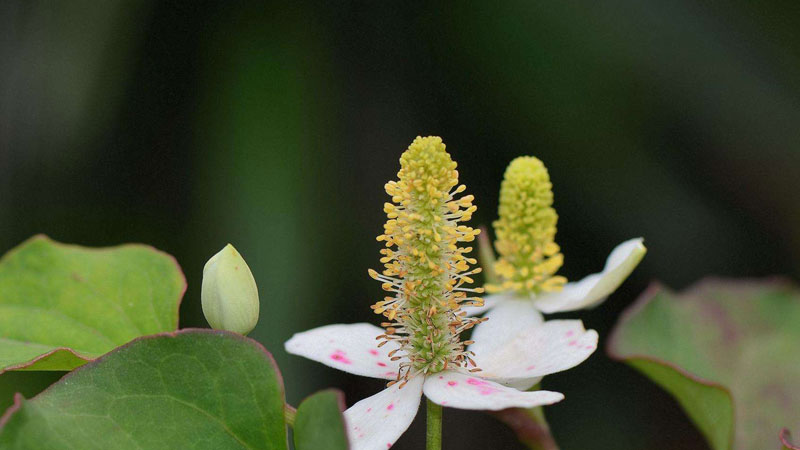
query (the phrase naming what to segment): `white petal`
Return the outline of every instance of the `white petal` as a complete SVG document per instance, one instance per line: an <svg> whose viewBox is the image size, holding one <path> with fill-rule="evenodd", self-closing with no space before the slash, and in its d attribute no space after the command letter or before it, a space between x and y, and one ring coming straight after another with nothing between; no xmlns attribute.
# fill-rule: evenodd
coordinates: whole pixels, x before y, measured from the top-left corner
<svg viewBox="0 0 800 450"><path fill-rule="evenodd" d="M509 298L513 298L509 294L505 293L496 294L490 295L483 297L484 302L483 306L477 307L463 307L462 309L467 312L467 316L470 317L480 315L502 302Z"/></svg>
<svg viewBox="0 0 800 450"><path fill-rule="evenodd" d="M372 396L360 401L345 411L344 416L348 432L351 450L366 450L385 449L391 447L409 426L415 417L419 407L424 379L421 375L413 378L403 387L399 388L400 382Z"/></svg>
<svg viewBox="0 0 800 450"><path fill-rule="evenodd" d="M537 383L541 377L571 368L579 364L589 357L597 349L598 335L594 330L585 330L580 320L550 320L539 325L525 329L509 323L509 327L515 327L518 331L515 336L502 335L498 337L487 335L485 339L498 341L486 347L492 351L481 351L477 341L470 349L475 352L474 359L478 367L482 369L479 376L521 389L526 389Z"/></svg>
<svg viewBox="0 0 800 450"><path fill-rule="evenodd" d="M511 388L465 373L453 371L446 371L427 376L423 389L426 396L435 403L445 406L462 409L490 410L494 411L514 407L523 407L527 408L559 402L564 398L563 394L549 391L534 391L524 392Z"/></svg>
<svg viewBox="0 0 800 450"><path fill-rule="evenodd" d="M606 297L616 290L635 268L643 258L646 251L642 238L635 238L622 243L615 248L608 257L603 271L586 277L580 281L567 283L562 291L541 295L535 299L535 306L545 313L552 313L570 311L592 307L604 301Z"/></svg>
<svg viewBox="0 0 800 450"><path fill-rule="evenodd" d="M487 321L481 323L476 326L470 339L476 341L468 349L478 354L491 354L501 349L520 334L530 331L540 326L544 321L543 316L534 306L531 300L509 297L505 297L497 306L489 311L485 317Z"/></svg>
<svg viewBox="0 0 800 450"><path fill-rule="evenodd" d="M396 379L399 366L399 361L392 362L387 354L398 346L391 341L378 349L378 342L375 338L386 331L382 328L366 323L338 324L324 326L296 334L285 344L285 348L288 353L305 357L343 371L364 376L386 379Z"/></svg>

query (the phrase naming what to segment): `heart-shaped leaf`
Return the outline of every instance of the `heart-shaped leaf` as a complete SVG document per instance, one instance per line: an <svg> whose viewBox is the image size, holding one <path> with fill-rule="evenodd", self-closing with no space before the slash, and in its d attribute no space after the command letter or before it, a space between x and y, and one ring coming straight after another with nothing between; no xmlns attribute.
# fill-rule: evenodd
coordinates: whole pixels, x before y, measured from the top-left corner
<svg viewBox="0 0 800 450"><path fill-rule="evenodd" d="M172 449L181 448L204 449L254 449L285 450L287 446L282 379L272 357L259 343L243 336L223 331L201 330L182 330L177 332L139 338L77 369L34 398L25 400L18 394L15 405L0 419L0 449L78 448L83 449Z"/></svg>
<svg viewBox="0 0 800 450"><path fill-rule="evenodd" d="M714 449L737 449L778 448L777 436L785 424L800 424L800 390L797 386L800 375L800 291L787 283L768 281L713 280L702 282L679 296L659 286L649 289L624 315L617 326L609 344L609 353L638 369L673 395L704 434Z"/></svg>
<svg viewBox="0 0 800 450"><path fill-rule="evenodd" d="M345 407L344 399L342 393L337 390L325 390L314 394L305 399L298 407L293 429L294 441L296 450L315 450L319 449L348 450L348 441L342 412Z"/></svg>
<svg viewBox="0 0 800 450"><path fill-rule="evenodd" d="M139 336L175 330L177 326L179 304L186 287L185 279L177 263L171 256L144 245L125 245L111 248L93 249L57 243L44 236L36 236L10 251L0 261L0 373L7 370L71 370Z"/></svg>

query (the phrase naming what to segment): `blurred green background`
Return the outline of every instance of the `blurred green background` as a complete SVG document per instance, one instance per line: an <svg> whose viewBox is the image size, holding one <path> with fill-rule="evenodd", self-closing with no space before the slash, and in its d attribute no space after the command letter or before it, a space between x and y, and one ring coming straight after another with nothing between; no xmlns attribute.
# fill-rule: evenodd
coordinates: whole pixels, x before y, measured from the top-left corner
<svg viewBox="0 0 800 450"><path fill-rule="evenodd" d="M3 252L37 232L61 241L95 246L144 241L177 256L190 284L181 310L182 326L205 326L198 299L204 261L230 241L245 255L259 285L262 302L261 322L252 335L272 350L286 378L288 400L294 404L317 388L342 387L350 404L377 391L383 382L344 374L285 353L281 344L295 332L334 322L378 321L367 306L382 295L366 268L378 267L384 183L396 175L399 155L416 135L442 135L479 209L472 224L488 224L495 218L499 185L505 165L516 155L536 155L548 165L554 185L565 274L573 280L600 269L609 251L622 240L644 235L650 253L628 282L601 307L578 315L605 338L619 314L655 278L678 290L707 275L750 277L781 274L797 278L800 252L800 206L796 187L800 174L800 5L794 0L768 2L665 0L458 2L294 2L290 3L114 1L4 1L0 6L0 246ZM705 443L673 400L632 369L608 359L602 349L578 368L545 379L544 388L565 392L567 400L546 410L556 437L564 449L702 449ZM521 448L510 431L486 414L447 409L445 415L445 448ZM422 448L424 427L422 414L395 449Z"/></svg>

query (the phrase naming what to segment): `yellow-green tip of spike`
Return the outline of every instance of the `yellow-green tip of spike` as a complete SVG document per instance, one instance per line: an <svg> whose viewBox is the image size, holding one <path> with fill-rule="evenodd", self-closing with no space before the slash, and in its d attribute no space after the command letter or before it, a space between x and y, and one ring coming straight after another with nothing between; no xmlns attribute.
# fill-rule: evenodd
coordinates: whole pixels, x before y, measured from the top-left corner
<svg viewBox="0 0 800 450"><path fill-rule="evenodd" d="M556 228L558 216L552 206L553 202L552 186L547 169L539 159L529 156L515 158L508 166L501 186L499 212L499 218L493 223L496 236L495 247L499 256L494 268L500 282L486 285L488 292L514 291L523 295L557 291L562 289L567 280L561 276L555 275L563 263L563 257L558 246L555 242Z"/></svg>

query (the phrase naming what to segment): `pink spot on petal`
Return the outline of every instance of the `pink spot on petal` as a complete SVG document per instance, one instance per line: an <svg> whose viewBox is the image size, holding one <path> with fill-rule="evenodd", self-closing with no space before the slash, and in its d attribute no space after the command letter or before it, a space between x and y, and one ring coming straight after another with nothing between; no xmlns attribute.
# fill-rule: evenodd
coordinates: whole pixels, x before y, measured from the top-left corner
<svg viewBox="0 0 800 450"><path fill-rule="evenodd" d="M330 356L331 359L346 364L351 364L352 362L346 357L344 352L340 350L337 350L332 354Z"/></svg>
<svg viewBox="0 0 800 450"><path fill-rule="evenodd" d="M387 407L386 409L389 410L393 410L394 408L394 407L393 403L390 403Z"/></svg>
<svg viewBox="0 0 800 450"><path fill-rule="evenodd" d="M458 383L455 381L448 381L447 385L448 384L450 386L456 386Z"/></svg>
<svg viewBox="0 0 800 450"><path fill-rule="evenodd" d="M362 434L358 435L358 438L362 438L366 435L364 433L360 433Z"/></svg>
<svg viewBox="0 0 800 450"><path fill-rule="evenodd" d="M577 341L575 340L573 340L568 343L569 346L575 346L577 343Z"/></svg>
<svg viewBox="0 0 800 450"><path fill-rule="evenodd" d="M488 383L484 381L473 378L469 378L467 381L468 384L475 386L479 386L488 385Z"/></svg>
<svg viewBox="0 0 800 450"><path fill-rule="evenodd" d="M382 362L378 362L377 365L381 367L386 367L386 364Z"/></svg>
<svg viewBox="0 0 800 450"><path fill-rule="evenodd" d="M371 412L372 408L371 407L366 410L367 412Z"/></svg>
<svg viewBox="0 0 800 450"><path fill-rule="evenodd" d="M448 402L447 401L443 401L439 403L443 406L447 405Z"/></svg>
<svg viewBox="0 0 800 450"><path fill-rule="evenodd" d="M391 372L387 372L383 375L391 377L396 377L397 375L397 373L395 372L389 371Z"/></svg>
<svg viewBox="0 0 800 450"><path fill-rule="evenodd" d="M592 345L589 345L585 346L585 349L590 350L590 349L594 349L595 347Z"/></svg>
<svg viewBox="0 0 800 450"><path fill-rule="evenodd" d="M370 349L369 352L371 355L376 356L378 355L378 351L374 349Z"/></svg>
<svg viewBox="0 0 800 450"><path fill-rule="evenodd" d="M571 336L575 333L574 332L573 330L569 330L571 331L567 331L566 334L567 337Z"/></svg>
<svg viewBox="0 0 800 450"><path fill-rule="evenodd" d="M526 370L528 370L529 371L534 369L535 367L535 365L531 365L527 367L526 366Z"/></svg>
<svg viewBox="0 0 800 450"><path fill-rule="evenodd" d="M392 444L391 443L387 443L387 447L385 448L388 448L386 449L391 448Z"/></svg>

